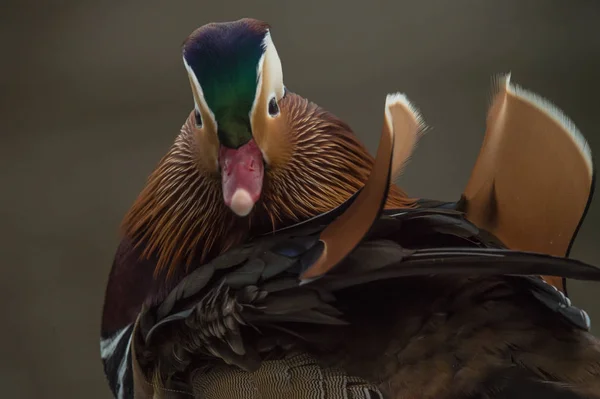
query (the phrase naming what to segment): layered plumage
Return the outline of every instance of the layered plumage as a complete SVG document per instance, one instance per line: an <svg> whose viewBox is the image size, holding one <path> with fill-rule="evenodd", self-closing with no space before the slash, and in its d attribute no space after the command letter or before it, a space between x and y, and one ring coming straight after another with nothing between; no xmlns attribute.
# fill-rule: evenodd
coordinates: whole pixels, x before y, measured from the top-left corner
<svg viewBox="0 0 600 399"><path fill-rule="evenodd" d="M124 220L124 236L110 274L103 317L101 348L107 376L115 397L214 398L492 398L525 397L600 398L600 344L589 332L589 317L538 275L600 280L600 269L561 256L566 255L587 208L593 187L591 155L566 116L548 110L547 104L502 80L491 108L486 140L464 197L457 203L411 199L391 182L403 168L424 128L420 115L402 94L387 96L382 134L376 158L372 158L343 121L284 88L279 60L266 23L247 19L229 23L205 25L184 42L184 60L196 104L169 153L163 158ZM515 192L509 183L515 164L532 155L534 137L550 141L536 155L539 163L529 177L538 180L553 156L569 158L568 172L543 177L558 184L551 189L574 191L571 200L520 182ZM523 214L523 204L540 207L521 220L511 207L513 201ZM546 247L535 244L557 239L558 243ZM523 231L544 239L524 239ZM522 145L512 146L518 136Z"/></svg>
<svg viewBox="0 0 600 399"><path fill-rule="evenodd" d="M327 385L329 372L369 387L372 393L362 392L363 398L438 397L467 397L470 393L483 395L514 388L511 374L533 385L526 398L542 389L561 391L561 387L598 394L600 387L600 346L586 330L589 326L586 314L571 305L561 293L534 275L551 272L568 277L599 280L600 270L568 259L507 251L455 211L442 209L417 209L382 217L363 243L332 273L318 280L298 287L297 276L320 254L319 233L329 224L327 219L266 237L220 256L188 276L159 306L144 311L140 317L138 355L140 369L153 371L167 389L185 389L203 398L253 398L292 395L297 380L288 377L277 390L265 382L273 369L275 375L288 373L286 363L262 365L261 359L271 362L295 356L312 360L305 367L317 365L319 372L297 369L298 377L314 384L311 397L328 390L317 382ZM235 375L244 376L247 385L236 385L231 380ZM251 396L244 392L255 385L263 396ZM155 385L154 392L163 393L162 385ZM436 247L419 249L423 245Z"/></svg>

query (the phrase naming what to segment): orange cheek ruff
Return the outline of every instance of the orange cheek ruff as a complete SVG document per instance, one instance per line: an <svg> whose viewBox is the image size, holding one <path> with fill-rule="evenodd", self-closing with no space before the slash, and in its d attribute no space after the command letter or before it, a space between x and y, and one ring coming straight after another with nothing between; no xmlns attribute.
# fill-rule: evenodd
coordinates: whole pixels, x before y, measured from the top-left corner
<svg viewBox="0 0 600 399"><path fill-rule="evenodd" d="M237 149L228 148L223 146L220 147L219 156L219 163L221 168L223 197L225 203L237 216L244 217L249 214L260 197L262 190L264 171L263 157L261 152L254 140L250 141Z"/></svg>

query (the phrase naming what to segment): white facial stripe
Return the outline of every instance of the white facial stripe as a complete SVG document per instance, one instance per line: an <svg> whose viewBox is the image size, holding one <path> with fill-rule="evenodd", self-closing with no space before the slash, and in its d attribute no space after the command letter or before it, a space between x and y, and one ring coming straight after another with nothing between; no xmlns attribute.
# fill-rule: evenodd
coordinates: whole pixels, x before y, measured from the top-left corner
<svg viewBox="0 0 600 399"><path fill-rule="evenodd" d="M252 108L250 112L250 117L254 113L255 107L263 89L267 91L266 101L269 101L274 95L278 101L283 96L284 92L283 78L281 62L276 49L274 45L269 31L267 31L262 44L264 51L257 66L258 83ZM266 74L268 81L264 80Z"/></svg>
<svg viewBox="0 0 600 399"><path fill-rule="evenodd" d="M190 78L194 85L199 98L194 97L194 101L196 110L202 114L203 109L211 118L216 128L217 122L214 114L207 104L205 99L203 95L203 91L196 76L192 69L189 65L183 56L183 61L186 69Z"/></svg>
<svg viewBox="0 0 600 399"><path fill-rule="evenodd" d="M274 94L278 100L283 96L284 92L283 77L281 61L278 54L271 37L270 32L267 32L264 39L263 44L265 51L262 64L265 66L260 68L262 73L263 68L268 68L269 82L264 82L270 90L269 97L270 99Z"/></svg>

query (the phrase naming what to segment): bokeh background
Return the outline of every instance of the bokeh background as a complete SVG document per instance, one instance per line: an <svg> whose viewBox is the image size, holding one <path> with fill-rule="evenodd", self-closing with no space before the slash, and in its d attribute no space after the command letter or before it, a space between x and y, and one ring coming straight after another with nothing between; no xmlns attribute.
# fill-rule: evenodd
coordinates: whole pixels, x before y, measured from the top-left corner
<svg viewBox="0 0 600 399"><path fill-rule="evenodd" d="M1 298L0 385L5 398L110 398L99 358L98 332L104 288L118 238L117 229L121 218L140 190L146 178L171 143L192 106L192 97L180 54L180 44L191 31L204 23L250 16L268 21L283 64L286 85L347 120L373 152L380 132L385 93L402 90L418 105L432 129L423 140L400 183L413 195L450 200L457 199L468 178L483 137L492 74L512 71L513 81L546 96L566 112L584 132L596 154L600 153L600 3L596 0L513 0L493 1L461 0L393 1L308 0L298 1L191 1L133 0L110 3L93 0L32 2L4 0L0 17L0 204ZM593 204L571 256L600 265L600 198ZM595 285L570 282L570 293L575 303L590 312L596 335L600 333L600 296Z"/></svg>

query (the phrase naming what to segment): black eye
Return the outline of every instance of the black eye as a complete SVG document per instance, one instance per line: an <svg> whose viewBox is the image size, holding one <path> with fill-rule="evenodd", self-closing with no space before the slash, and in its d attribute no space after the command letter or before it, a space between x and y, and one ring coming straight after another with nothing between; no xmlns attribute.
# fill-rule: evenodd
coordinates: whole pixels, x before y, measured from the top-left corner
<svg viewBox="0 0 600 399"><path fill-rule="evenodd" d="M274 117L275 116L279 114L279 107L275 98L274 97L269 101L268 108L269 115Z"/></svg>
<svg viewBox="0 0 600 399"><path fill-rule="evenodd" d="M202 128L202 119L199 111L197 110L194 111L194 112L196 128Z"/></svg>

